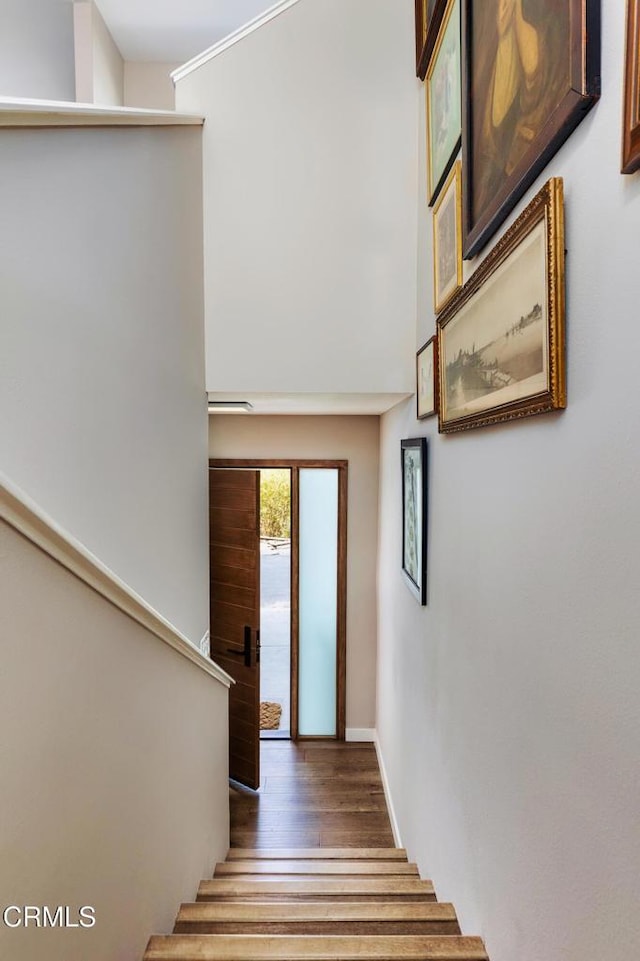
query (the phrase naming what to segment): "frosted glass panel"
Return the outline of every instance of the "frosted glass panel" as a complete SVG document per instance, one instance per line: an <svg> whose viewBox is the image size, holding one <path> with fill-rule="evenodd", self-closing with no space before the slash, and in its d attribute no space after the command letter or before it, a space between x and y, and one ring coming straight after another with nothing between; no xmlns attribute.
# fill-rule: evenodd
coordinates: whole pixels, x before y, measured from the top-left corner
<svg viewBox="0 0 640 961"><path fill-rule="evenodd" d="M338 469L300 469L299 481L299 694L298 717L300 735L336 736L337 612L338 498Z"/></svg>

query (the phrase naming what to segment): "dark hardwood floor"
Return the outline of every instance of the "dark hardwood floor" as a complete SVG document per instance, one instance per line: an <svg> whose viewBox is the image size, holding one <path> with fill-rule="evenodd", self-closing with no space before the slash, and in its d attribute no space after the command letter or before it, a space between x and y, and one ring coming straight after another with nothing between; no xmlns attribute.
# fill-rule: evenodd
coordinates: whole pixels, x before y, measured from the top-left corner
<svg viewBox="0 0 640 961"><path fill-rule="evenodd" d="M291 741L269 740L261 742L261 789L256 793L236 787L230 789L231 829L231 847L262 848L359 847L364 848L394 847L394 843L374 745L328 741Z"/></svg>

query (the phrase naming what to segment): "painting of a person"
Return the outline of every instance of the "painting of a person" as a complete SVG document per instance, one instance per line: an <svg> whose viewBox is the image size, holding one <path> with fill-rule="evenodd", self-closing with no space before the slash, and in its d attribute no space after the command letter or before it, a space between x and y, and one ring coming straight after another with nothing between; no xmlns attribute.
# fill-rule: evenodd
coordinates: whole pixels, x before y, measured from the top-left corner
<svg viewBox="0 0 640 961"><path fill-rule="evenodd" d="M513 172L539 133L560 99L566 83L566 68L569 39L569 22L568 5L552 0L484 0L474 5L474 61L473 82L474 98L480 108L475 132L474 153L475 213L481 211Z"/></svg>

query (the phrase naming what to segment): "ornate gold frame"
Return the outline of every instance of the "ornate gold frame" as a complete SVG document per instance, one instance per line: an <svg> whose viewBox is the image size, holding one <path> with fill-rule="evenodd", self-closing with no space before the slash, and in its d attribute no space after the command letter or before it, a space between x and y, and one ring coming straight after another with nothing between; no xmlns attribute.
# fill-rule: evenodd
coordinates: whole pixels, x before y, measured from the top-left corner
<svg viewBox="0 0 640 961"><path fill-rule="evenodd" d="M453 298L438 319L440 388L439 395L439 429L442 434L488 425L566 408L565 277L563 182L561 178L552 178L540 191L500 240L463 287ZM542 221L544 225L547 324L546 333L546 350L547 387L543 390L482 410L447 419L446 405L447 391L447 327L463 307L470 304L490 277L511 258L523 242ZM474 348L477 337L481 337L481 330L474 331Z"/></svg>
<svg viewBox="0 0 640 961"><path fill-rule="evenodd" d="M463 273L462 240L462 165L459 159L450 172L434 206L433 211L433 288L434 313L438 314L442 310L462 285ZM456 277L456 285L440 300L438 299L439 287L439 274L438 267L439 259L438 230L437 226L439 213L453 184L454 194L456 233L455 239Z"/></svg>
<svg viewBox="0 0 640 961"><path fill-rule="evenodd" d="M625 72L622 161L621 173L631 173L640 168L640 0L627 0L627 10Z"/></svg>

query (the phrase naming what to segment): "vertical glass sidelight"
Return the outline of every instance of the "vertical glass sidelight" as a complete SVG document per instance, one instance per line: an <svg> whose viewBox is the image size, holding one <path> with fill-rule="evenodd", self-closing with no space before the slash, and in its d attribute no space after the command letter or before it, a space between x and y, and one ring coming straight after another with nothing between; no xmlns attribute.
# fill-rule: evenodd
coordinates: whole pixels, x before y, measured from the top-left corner
<svg viewBox="0 0 640 961"><path fill-rule="evenodd" d="M338 469L304 469L299 470L299 670L298 693L298 731L301 736L337 736L336 708L337 694L337 572L338 548Z"/></svg>

